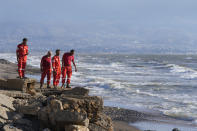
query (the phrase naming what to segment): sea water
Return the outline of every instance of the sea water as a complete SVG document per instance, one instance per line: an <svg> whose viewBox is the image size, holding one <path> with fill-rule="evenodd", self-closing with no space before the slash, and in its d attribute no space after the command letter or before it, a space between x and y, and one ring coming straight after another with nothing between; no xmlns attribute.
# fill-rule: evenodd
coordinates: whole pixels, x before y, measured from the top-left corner
<svg viewBox="0 0 197 131"><path fill-rule="evenodd" d="M192 123L197 123L197 56L195 55L138 55L116 54L77 54L75 58L78 68L78 72L73 72L72 81L72 85L85 87L90 89L90 95L97 95L103 97L105 105L128 108L129 109L153 110L161 112L164 114L188 121ZM38 53L39 54L31 54L28 58L28 64L33 65L31 66L39 67L42 54ZM15 54L0 54L0 58L4 58L13 62L16 62ZM41 76L37 76L38 79Z"/></svg>

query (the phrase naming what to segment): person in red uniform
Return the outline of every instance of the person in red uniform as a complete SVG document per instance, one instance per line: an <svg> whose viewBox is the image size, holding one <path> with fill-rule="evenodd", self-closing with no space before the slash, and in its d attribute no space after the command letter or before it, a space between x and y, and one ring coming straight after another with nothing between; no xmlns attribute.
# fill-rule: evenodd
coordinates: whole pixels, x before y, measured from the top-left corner
<svg viewBox="0 0 197 131"><path fill-rule="evenodd" d="M77 68L75 63L74 60L74 50L69 51L71 52L64 53L63 57L62 58L62 88L65 87L65 82L66 76L67 74L67 84L66 88L71 88L70 85L71 78L72 74L72 66L71 64L72 62L75 68L76 73L77 72Z"/></svg>
<svg viewBox="0 0 197 131"><path fill-rule="evenodd" d="M41 77L40 84L40 88L42 88L44 81L44 80L47 74L47 88L50 88L51 72L52 70L51 71L51 66L52 62L51 64L51 58L52 52L50 51L48 51L47 55L46 55L42 57L40 66L41 70Z"/></svg>
<svg viewBox="0 0 197 131"><path fill-rule="evenodd" d="M53 75L53 82L54 88L58 88L56 87L58 86L61 74L61 68L60 59L59 54L60 56L60 51L58 48L56 51L56 54L52 59Z"/></svg>
<svg viewBox="0 0 197 131"><path fill-rule="evenodd" d="M20 79L25 78L25 72L27 57L28 53L28 49L27 40L28 42L27 38L24 38L22 43L17 46L16 54L17 58L18 66L18 71L19 77Z"/></svg>

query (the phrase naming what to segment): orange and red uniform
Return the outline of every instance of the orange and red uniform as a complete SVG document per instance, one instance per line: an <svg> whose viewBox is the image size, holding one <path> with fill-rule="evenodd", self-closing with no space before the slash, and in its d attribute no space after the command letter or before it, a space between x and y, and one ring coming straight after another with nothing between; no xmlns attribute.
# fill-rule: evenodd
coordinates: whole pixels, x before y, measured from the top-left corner
<svg viewBox="0 0 197 131"><path fill-rule="evenodd" d="M55 55L52 59L53 74L53 84L54 86L58 86L61 74L61 68L60 61L60 57Z"/></svg>
<svg viewBox="0 0 197 131"><path fill-rule="evenodd" d="M49 86L51 79L51 57L49 57L46 55L42 57L41 61L41 65L42 71L40 83L43 84L44 82L44 80L47 74L47 83Z"/></svg>
<svg viewBox="0 0 197 131"><path fill-rule="evenodd" d="M28 46L25 44L19 44L17 47L16 54L17 52L18 62L18 70L19 76L22 77L20 78L25 77L25 71L27 58L28 52Z"/></svg>
<svg viewBox="0 0 197 131"><path fill-rule="evenodd" d="M74 56L69 53L65 53L63 56L62 60L63 64L62 70L63 68L62 75L62 84L66 83L65 82L66 76L67 74L67 84L70 84L72 73L72 67L71 62L74 62Z"/></svg>

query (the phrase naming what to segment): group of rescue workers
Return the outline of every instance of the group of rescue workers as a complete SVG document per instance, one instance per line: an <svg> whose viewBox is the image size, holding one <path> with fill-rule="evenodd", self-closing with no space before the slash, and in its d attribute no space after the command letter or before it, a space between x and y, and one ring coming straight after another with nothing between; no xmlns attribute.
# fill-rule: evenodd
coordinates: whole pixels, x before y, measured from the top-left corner
<svg viewBox="0 0 197 131"><path fill-rule="evenodd" d="M61 75L62 73L62 84L61 88L67 87L65 88L71 88L70 85L71 78L72 74L72 62L73 64L77 73L77 68L75 63L74 60L74 50L72 50L69 52L64 53L63 57L62 58L62 65L61 67L60 56L60 50L58 49L57 48L56 53L51 60L52 52L50 51L48 51L46 55L42 57L40 65L41 72L40 87L41 89L43 86L44 80L47 75L47 88L52 88L50 87L51 75L52 71L53 73L53 84L54 88L56 88L58 87ZM19 78L22 79L26 78L25 75L26 64L27 60L28 52L27 38L24 38L22 42L22 43L17 46L16 54L18 63L18 68ZM67 83L65 87L65 81L67 75Z"/></svg>

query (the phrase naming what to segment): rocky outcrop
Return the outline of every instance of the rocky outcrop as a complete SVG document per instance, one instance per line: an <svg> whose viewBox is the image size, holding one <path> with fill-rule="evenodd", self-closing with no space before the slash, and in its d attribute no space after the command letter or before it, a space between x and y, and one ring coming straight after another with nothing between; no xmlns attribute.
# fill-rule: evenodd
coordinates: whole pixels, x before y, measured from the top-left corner
<svg viewBox="0 0 197 131"><path fill-rule="evenodd" d="M49 96L49 93L43 92L44 95L41 95L31 96L27 99L18 99L13 102L14 107L18 113L24 114L32 117L37 118L40 123L40 129L50 129L54 131L64 131L62 130L69 131L111 131L113 130L112 123L111 119L107 116L103 114L103 102L102 98L95 96L88 96L89 90L82 88L78 87L72 89L60 91L52 91Z"/></svg>

